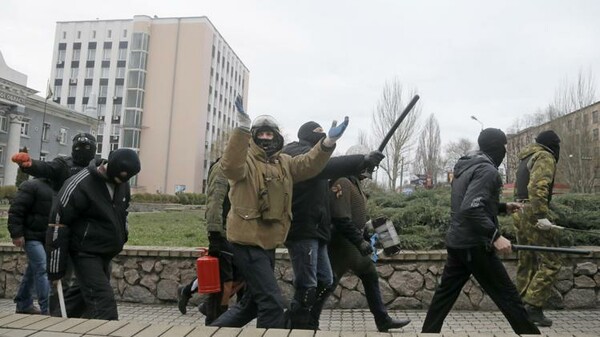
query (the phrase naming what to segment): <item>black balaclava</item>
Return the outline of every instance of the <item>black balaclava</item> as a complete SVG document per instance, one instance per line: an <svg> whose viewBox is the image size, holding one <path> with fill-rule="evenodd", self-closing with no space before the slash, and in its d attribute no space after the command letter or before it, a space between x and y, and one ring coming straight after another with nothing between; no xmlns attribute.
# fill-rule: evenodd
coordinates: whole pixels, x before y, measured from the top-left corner
<svg viewBox="0 0 600 337"><path fill-rule="evenodd" d="M558 135L552 130L548 130L540 133L535 139L537 143L542 145L546 147L551 151L557 162L558 162L559 158L560 150L560 139Z"/></svg>
<svg viewBox="0 0 600 337"><path fill-rule="evenodd" d="M319 124L313 121L309 121L301 126L298 132L298 138L307 142L313 145L313 146L317 144L320 140L326 136L325 132L315 132L314 130L321 127Z"/></svg>
<svg viewBox="0 0 600 337"><path fill-rule="evenodd" d="M284 140L280 133L277 121L271 116L267 115L260 115L255 118L252 124L251 129L252 138L255 144L264 150L269 157L282 149ZM269 140L265 139L261 139L257 138L258 132L269 131L273 133L273 139Z"/></svg>
<svg viewBox="0 0 600 337"><path fill-rule="evenodd" d="M482 130L478 138L478 143L481 151L488 155L492 160L497 168L499 167L503 160L506 154L506 150L505 146L507 143L507 139L505 134L502 130L494 128L489 128Z"/></svg>
<svg viewBox="0 0 600 337"><path fill-rule="evenodd" d="M118 149L109 154L107 168L106 172L109 182L117 184L127 182L132 177L136 175L141 169L139 158L135 151L128 149Z"/></svg>
<svg viewBox="0 0 600 337"><path fill-rule="evenodd" d="M96 140L94 136L88 133L78 133L73 139L72 151L71 155L74 163L80 166L87 166L94 157L97 149Z"/></svg>

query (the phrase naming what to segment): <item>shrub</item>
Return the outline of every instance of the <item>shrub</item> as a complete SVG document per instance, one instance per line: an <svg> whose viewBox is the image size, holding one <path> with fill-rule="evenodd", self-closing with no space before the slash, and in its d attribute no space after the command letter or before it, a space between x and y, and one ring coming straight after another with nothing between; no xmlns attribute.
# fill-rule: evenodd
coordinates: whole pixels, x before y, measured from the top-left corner
<svg viewBox="0 0 600 337"><path fill-rule="evenodd" d="M206 194L190 193L179 193L175 195L162 194L138 193L132 195L132 201L142 203L176 203L186 205L202 205L206 203Z"/></svg>

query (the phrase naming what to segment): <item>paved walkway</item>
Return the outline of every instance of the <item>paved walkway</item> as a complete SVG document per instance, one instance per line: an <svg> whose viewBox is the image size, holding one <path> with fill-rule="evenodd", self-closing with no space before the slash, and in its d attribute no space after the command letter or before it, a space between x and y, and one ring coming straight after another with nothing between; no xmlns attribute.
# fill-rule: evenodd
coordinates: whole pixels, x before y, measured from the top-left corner
<svg viewBox="0 0 600 337"><path fill-rule="evenodd" d="M171 305L154 305L119 303L120 322L108 322L96 320L69 320L68 324L60 319L38 316L14 315L14 303L9 299L0 299L0 336L80 336L84 335L115 336L230 336L313 336L313 332L296 330L291 332L286 330L238 329L210 329L202 327L204 318L195 308L189 306L187 315L181 315L175 304ZM374 335L399 337L418 336L426 311L391 311L392 315L399 318L410 318L413 322L401 330L390 334L378 334L369 310L324 310L321 323L321 331L315 336L370 336ZM452 311L446 321L441 334L427 335L422 336L495 336L500 337L515 336L502 314L496 311L488 312ZM568 311L550 311L546 314L555 321L553 327L542 329L542 333L550 337L577 336L600 336L600 310L570 310ZM33 329L48 329L43 332L37 332ZM253 321L247 327L254 327Z"/></svg>

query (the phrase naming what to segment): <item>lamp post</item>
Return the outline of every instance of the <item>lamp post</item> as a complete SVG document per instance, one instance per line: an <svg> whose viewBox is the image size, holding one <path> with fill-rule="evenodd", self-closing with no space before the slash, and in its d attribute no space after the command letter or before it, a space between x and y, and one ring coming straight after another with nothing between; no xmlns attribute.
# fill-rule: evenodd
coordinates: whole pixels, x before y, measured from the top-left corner
<svg viewBox="0 0 600 337"><path fill-rule="evenodd" d="M473 115L469 117L471 118L471 119L476 121L477 122L481 125L481 129L483 132L484 126L484 124Z"/></svg>

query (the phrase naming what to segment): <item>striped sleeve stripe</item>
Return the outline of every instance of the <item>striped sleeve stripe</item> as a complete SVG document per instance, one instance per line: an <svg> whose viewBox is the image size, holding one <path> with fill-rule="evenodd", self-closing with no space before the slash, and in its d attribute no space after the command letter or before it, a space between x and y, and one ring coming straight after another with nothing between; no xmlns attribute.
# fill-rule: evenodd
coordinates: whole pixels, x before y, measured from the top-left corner
<svg viewBox="0 0 600 337"><path fill-rule="evenodd" d="M74 177L68 184L65 188L62 196L60 201L63 206L67 206L66 205L73 191L78 184L86 177L90 174L88 170L84 169L77 173Z"/></svg>

